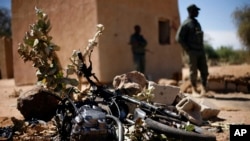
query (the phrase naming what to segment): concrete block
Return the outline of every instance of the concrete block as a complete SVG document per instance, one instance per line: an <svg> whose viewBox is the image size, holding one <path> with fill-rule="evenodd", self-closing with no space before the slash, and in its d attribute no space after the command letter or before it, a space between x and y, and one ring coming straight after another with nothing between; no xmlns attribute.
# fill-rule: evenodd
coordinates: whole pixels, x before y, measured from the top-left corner
<svg viewBox="0 0 250 141"><path fill-rule="evenodd" d="M199 103L201 107L200 113L201 112L202 119L206 120L214 117L217 117L218 113L219 115L220 110L210 101L203 99L202 100L201 99Z"/></svg>
<svg viewBox="0 0 250 141"><path fill-rule="evenodd" d="M153 102L160 103L168 105L170 105L175 101L176 97L180 92L180 88L176 86L168 85L160 85L154 82L150 81L149 82L148 87L151 88L153 87L152 94L153 92L154 96L152 99Z"/></svg>
<svg viewBox="0 0 250 141"><path fill-rule="evenodd" d="M180 113L182 115L188 119L189 121L197 125L201 125L203 121L202 122L202 117L200 112L201 108L201 106L195 101L190 98L186 97L187 98L183 98L176 106L177 109Z"/></svg>

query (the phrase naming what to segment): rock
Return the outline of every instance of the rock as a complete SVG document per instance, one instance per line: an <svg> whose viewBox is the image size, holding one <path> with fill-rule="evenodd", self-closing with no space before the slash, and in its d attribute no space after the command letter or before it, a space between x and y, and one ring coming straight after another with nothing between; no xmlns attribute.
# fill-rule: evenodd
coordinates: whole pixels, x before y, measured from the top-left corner
<svg viewBox="0 0 250 141"><path fill-rule="evenodd" d="M0 128L7 127L14 127L14 124L11 118L12 117L0 117Z"/></svg>
<svg viewBox="0 0 250 141"><path fill-rule="evenodd" d="M189 81L183 81L183 82L180 86L180 91L183 93L192 93L191 86L191 82Z"/></svg>
<svg viewBox="0 0 250 141"><path fill-rule="evenodd" d="M168 79L162 78L163 79L159 79L158 84L163 85L169 85L178 86L178 82L177 81L172 79Z"/></svg>
<svg viewBox="0 0 250 141"><path fill-rule="evenodd" d="M27 120L36 119L40 119L45 121L49 121L55 114L59 100L58 98L46 89L42 87L38 86L37 86L32 89L21 94L19 98L17 100L17 108L24 117Z"/></svg>
<svg viewBox="0 0 250 141"><path fill-rule="evenodd" d="M152 88L153 86L152 93L153 95L154 93L154 97L151 99L153 102L160 103L168 105L172 105L174 102L177 96L180 92L180 88L175 86L169 85L161 85L154 83L156 82L150 81L149 80L148 88Z"/></svg>
<svg viewBox="0 0 250 141"><path fill-rule="evenodd" d="M113 80L113 85L116 90L120 90L124 93L129 95L133 95L138 93L142 91L144 87L146 87L148 82L145 76L141 73L137 71L132 71L125 74L115 76Z"/></svg>

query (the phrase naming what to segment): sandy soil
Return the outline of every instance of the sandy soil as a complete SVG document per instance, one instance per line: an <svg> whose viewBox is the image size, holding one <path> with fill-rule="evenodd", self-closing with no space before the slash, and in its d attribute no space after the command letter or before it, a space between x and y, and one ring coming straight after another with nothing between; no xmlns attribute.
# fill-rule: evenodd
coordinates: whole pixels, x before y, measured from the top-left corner
<svg viewBox="0 0 250 141"><path fill-rule="evenodd" d="M11 116L15 117L19 119L22 119L23 117L20 113L16 108L17 104L17 97L21 92L29 90L34 86L15 86L15 84L14 79L3 79L1 80L0 81L0 90L1 88L0 95L0 116L3 117L11 117Z"/></svg>
<svg viewBox="0 0 250 141"><path fill-rule="evenodd" d="M220 125L224 131L220 133L215 133L218 141L225 141L229 140L229 128L228 130L230 124L250 124L250 94L243 93L239 92L231 93L223 94L225 93L217 93L213 91L209 91L216 96L213 98L204 98L198 99L205 102L210 103L214 107L221 110L217 118L210 121L213 125L217 126ZM14 79L2 79L0 82L0 117L14 117L18 119L23 119L23 117L20 113L16 108L17 100L17 95L24 91L30 90L33 86L15 86ZM230 66L214 67L210 67L209 70L210 74L222 74L241 75L247 73L245 72L250 72L250 65L242 65L238 66ZM187 69L182 70L186 73ZM2 123L0 122L0 126L3 126Z"/></svg>

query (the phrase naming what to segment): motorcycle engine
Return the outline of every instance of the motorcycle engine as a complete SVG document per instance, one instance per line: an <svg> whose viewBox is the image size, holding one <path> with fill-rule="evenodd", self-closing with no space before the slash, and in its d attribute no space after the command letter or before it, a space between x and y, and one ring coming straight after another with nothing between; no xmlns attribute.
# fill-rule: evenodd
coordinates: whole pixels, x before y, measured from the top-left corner
<svg viewBox="0 0 250 141"><path fill-rule="evenodd" d="M88 141L101 140L105 140L106 137L107 139L108 134L108 130L106 122L106 115L102 110L101 108L97 106L93 106L91 107L87 105L84 105L78 109L78 113L74 119L72 121L71 140L81 140Z"/></svg>

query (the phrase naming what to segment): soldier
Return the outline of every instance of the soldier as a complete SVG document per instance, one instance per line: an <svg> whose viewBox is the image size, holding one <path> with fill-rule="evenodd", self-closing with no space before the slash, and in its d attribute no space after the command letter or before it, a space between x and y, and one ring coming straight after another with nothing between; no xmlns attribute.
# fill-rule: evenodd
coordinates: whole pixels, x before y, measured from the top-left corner
<svg viewBox="0 0 250 141"><path fill-rule="evenodd" d="M189 60L190 78L192 86L192 94L196 95L199 94L197 90L197 83L198 69L200 72L201 80L201 84L202 84L200 96L206 96L206 89L208 73L208 68L207 63L206 56L203 43L203 32L199 23L196 18L198 16L200 8L199 8L194 4L193 4L189 6L188 5L187 10L189 15L188 17L182 24L179 28L177 32L176 39L180 44L187 54Z"/></svg>
<svg viewBox="0 0 250 141"><path fill-rule="evenodd" d="M145 57L147 41L144 38L140 33L141 31L141 27L139 25L135 25L134 28L135 32L130 36L130 41L129 43L131 46L132 51L133 55L133 59L135 67L136 70L142 73L146 72L145 71Z"/></svg>

